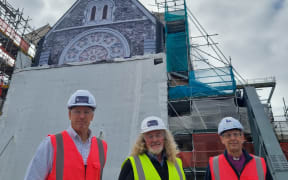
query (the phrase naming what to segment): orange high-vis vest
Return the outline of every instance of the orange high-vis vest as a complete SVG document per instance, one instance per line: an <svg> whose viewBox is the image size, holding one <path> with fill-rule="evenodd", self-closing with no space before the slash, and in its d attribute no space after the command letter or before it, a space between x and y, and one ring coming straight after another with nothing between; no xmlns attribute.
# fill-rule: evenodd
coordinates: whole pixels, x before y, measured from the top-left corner
<svg viewBox="0 0 288 180"><path fill-rule="evenodd" d="M221 155L209 158L209 163L212 180L239 180L237 179L244 180L265 180L266 176L266 172L267 172L265 160L263 158L252 155L251 156L253 157L245 166L241 173L239 178L225 157L223 153Z"/></svg>
<svg viewBox="0 0 288 180"><path fill-rule="evenodd" d="M63 131L62 133L54 135L50 135L52 145L54 150L53 161L53 166L50 174L48 175L47 180L102 180L102 173L106 160L107 149L107 145L105 141L97 139L96 137L92 137L91 142L90 151L87 159L86 170L83 159L76 146L72 139L67 132L68 131Z"/></svg>

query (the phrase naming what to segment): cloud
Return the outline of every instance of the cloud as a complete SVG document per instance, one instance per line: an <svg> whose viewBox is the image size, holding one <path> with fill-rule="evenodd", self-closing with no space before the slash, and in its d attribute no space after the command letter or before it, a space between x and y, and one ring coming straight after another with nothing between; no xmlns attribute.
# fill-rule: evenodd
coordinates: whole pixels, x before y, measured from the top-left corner
<svg viewBox="0 0 288 180"><path fill-rule="evenodd" d="M281 9L282 8L283 8L285 1L286 0L274 0L273 3L273 8L277 11Z"/></svg>
<svg viewBox="0 0 288 180"><path fill-rule="evenodd" d="M30 17L30 19L32 19L29 23L32 27L37 28L42 26L48 23L51 25L55 25L54 24L57 20L61 18L61 17L73 4L77 0L10 0L9 2L15 9L19 8L20 10L24 8L24 18Z"/></svg>
<svg viewBox="0 0 288 180"><path fill-rule="evenodd" d="M283 108L282 96L288 101L288 97L286 92L288 87L287 72L288 63L285 59L287 58L288 40L285 36L287 29L288 15L287 1L253 0L255 1L243 0L235 0L231 1L221 0L214 1L214 0L201 0L191 2L190 9L209 33L213 34L216 33L220 35L216 38L222 51L223 51L226 56L231 56L234 68L246 79L263 78L272 76L276 76L276 88L272 100L272 106L275 114L283 114L282 106ZM274 3L278 4L276 9Z"/></svg>
<svg viewBox="0 0 288 180"><path fill-rule="evenodd" d="M283 114L282 105L282 96L288 101L287 89L288 89L287 71L288 63L287 59L288 39L286 35L288 23L288 2L283 0L235 0L231 1L223 0L189 0L187 2L191 10L209 34L220 34L214 37L220 48L227 57L231 56L233 66L244 78L249 79L260 78L274 76L276 77L277 83L272 102L273 109L276 114ZM71 7L76 0L8 0L16 8L24 9L24 17L28 16L33 19L31 22L34 27L39 27L44 25L49 22L51 26ZM156 2L153 0L139 0L150 9L157 11L156 6L150 6Z"/></svg>

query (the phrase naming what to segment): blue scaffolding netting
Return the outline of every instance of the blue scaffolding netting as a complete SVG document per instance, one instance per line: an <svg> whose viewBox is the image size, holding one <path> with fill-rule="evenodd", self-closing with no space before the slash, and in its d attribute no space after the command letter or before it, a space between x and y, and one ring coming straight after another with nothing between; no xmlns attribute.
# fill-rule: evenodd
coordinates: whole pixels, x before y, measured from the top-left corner
<svg viewBox="0 0 288 180"><path fill-rule="evenodd" d="M213 96L222 95L226 95L235 93L236 88L236 84L231 66L225 67L204 69L191 71L192 67L188 67L192 64L189 64L190 58L189 56L190 52L189 31L186 5L185 0L177 5L176 0L170 7L168 1L165 8L165 26L167 62L167 73L178 72L186 74L189 74L189 82L187 82L187 85L170 86L168 90L169 98L170 100L178 99L182 99L188 97Z"/></svg>
<svg viewBox="0 0 288 180"><path fill-rule="evenodd" d="M189 47L188 28L186 28L187 22L186 14L185 13L185 9L178 10L174 11L168 11L168 8L166 8L165 14L166 28L165 26L166 32L166 42L167 64L167 71L169 72L173 72L188 71L188 61Z"/></svg>
<svg viewBox="0 0 288 180"><path fill-rule="evenodd" d="M167 71L169 72L173 72L188 71L188 61L187 63L188 56L186 42L186 36L185 32L181 32L177 33L174 33L167 36L167 43L166 47L167 51Z"/></svg>
<svg viewBox="0 0 288 180"><path fill-rule="evenodd" d="M210 96L225 95L234 94L236 89L236 84L231 66L227 67L215 68L190 71L189 74L189 84L187 85L183 85L171 87L168 88L169 99L173 100L178 99L183 99L189 97L197 97Z"/></svg>

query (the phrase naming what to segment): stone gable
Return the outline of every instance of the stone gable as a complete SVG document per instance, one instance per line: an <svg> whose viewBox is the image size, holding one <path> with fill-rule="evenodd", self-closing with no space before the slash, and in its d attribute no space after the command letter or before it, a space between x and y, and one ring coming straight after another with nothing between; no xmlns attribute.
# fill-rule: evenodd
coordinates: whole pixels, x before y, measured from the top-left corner
<svg viewBox="0 0 288 180"><path fill-rule="evenodd" d="M38 51L40 59L38 59L39 65L50 64L63 64L78 61L83 61L112 60L115 58L124 57L128 57L150 53L158 53L162 48L162 44L156 41L162 41L163 33L162 26L151 14L147 16L147 11L143 6L139 6L134 0L79 0L70 8L54 26L50 32L46 35L45 40L42 46ZM41 57L41 53L46 55Z"/></svg>

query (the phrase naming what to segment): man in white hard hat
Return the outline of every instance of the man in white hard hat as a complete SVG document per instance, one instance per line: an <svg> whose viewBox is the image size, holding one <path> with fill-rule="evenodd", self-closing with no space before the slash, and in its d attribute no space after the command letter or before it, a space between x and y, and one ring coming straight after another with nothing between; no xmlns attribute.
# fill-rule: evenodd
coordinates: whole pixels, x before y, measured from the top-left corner
<svg viewBox="0 0 288 180"><path fill-rule="evenodd" d="M243 131L244 129L241 123L236 119L232 117L224 117L220 122L218 126L218 133L220 137L221 143L225 146L225 150L223 154L214 157L210 157L209 162L206 173L205 179L208 180L236 180L241 179L262 180L266 179L267 180L272 179L272 178L267 168L265 161L262 157L258 157L249 153L243 149L243 144L245 140Z"/></svg>
<svg viewBox="0 0 288 180"><path fill-rule="evenodd" d="M106 142L95 137L89 128L91 122L94 116L94 111L96 108L96 102L94 96L87 90L78 90L71 95L67 103L68 113L71 125L67 130L55 135L50 135L43 140L39 146L26 172L25 180L40 180L61 179L78 180L82 179L89 180L89 179L98 180L102 179L102 173L106 161L107 147Z"/></svg>
<svg viewBox="0 0 288 180"><path fill-rule="evenodd" d="M123 180L172 180L186 180L185 175L182 167L182 163L180 159L175 156L178 152L176 148L176 144L172 135L167 129L162 119L158 117L154 116L149 116L142 121L141 128L141 132L132 150L131 156L126 159L123 164L121 170L118 180Z"/></svg>

